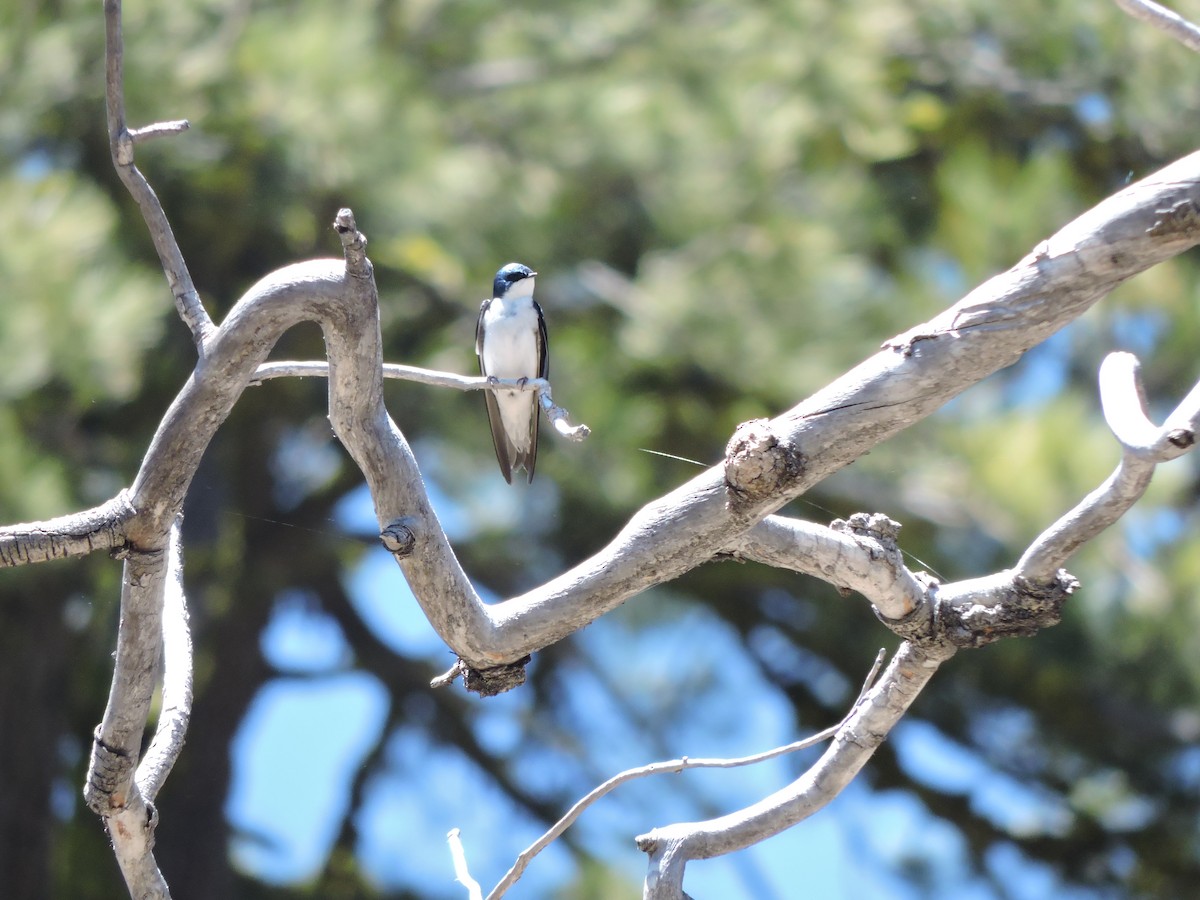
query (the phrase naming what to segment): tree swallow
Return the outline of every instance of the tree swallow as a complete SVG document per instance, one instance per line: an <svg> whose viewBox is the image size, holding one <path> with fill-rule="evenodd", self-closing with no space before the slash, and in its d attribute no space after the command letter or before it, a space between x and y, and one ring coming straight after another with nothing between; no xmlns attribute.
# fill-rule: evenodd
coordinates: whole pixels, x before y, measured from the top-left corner
<svg viewBox="0 0 1200 900"><path fill-rule="evenodd" d="M541 308L533 299L536 272L519 263L507 263L495 275L492 298L483 301L477 323L476 350L482 376L510 379L546 378L548 374L547 332ZM494 446L500 468L507 482L512 483L512 470L523 467L532 483L536 461L539 422L538 393L531 391L500 391L486 390L485 396Z"/></svg>

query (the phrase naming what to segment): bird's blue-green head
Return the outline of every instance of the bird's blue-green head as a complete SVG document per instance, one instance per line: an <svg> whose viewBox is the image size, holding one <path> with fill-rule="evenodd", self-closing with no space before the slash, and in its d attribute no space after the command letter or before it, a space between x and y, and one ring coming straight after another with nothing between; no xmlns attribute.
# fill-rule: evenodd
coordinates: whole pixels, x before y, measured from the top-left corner
<svg viewBox="0 0 1200 900"><path fill-rule="evenodd" d="M493 286L493 297L503 298L514 285L524 280L533 278L537 273L523 264L512 262L500 268L496 273Z"/></svg>

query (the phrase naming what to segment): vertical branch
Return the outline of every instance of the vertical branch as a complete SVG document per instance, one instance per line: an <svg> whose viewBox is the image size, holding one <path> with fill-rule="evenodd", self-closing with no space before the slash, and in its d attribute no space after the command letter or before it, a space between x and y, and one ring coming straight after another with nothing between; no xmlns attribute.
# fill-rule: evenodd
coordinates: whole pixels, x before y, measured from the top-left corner
<svg viewBox="0 0 1200 900"><path fill-rule="evenodd" d="M161 551L130 551L124 565L116 657L110 695L102 723L96 729L84 793L88 806L103 818L113 844L115 854L132 898L168 898L167 885L156 865L152 852L157 815L133 777L157 679L161 647L163 597L167 578L167 554Z"/></svg>
<svg viewBox="0 0 1200 900"><path fill-rule="evenodd" d="M137 204L145 221L173 295L178 313L191 333L198 352L203 355L204 343L215 327L202 304L160 201L147 180L134 164L134 144L163 135L179 133L189 128L187 120L155 124L142 129L130 130L127 126L123 88L123 40L121 22L121 0L104 0L106 30L106 111L111 154L116 172Z"/></svg>
<svg viewBox="0 0 1200 900"><path fill-rule="evenodd" d="M184 589L181 541L181 522L177 519L171 531L165 584L162 623L162 706L155 734L137 770L136 780L139 790L148 802L153 802L183 747L192 707L193 671L193 654Z"/></svg>

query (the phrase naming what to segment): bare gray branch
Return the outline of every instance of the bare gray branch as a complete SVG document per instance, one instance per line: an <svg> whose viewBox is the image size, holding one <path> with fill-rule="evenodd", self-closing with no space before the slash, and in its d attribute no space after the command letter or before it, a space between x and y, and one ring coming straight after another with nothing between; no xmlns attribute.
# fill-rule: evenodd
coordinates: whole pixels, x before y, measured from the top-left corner
<svg viewBox="0 0 1200 900"><path fill-rule="evenodd" d="M199 353L203 353L204 343L214 326L200 299L161 203L146 179L134 164L134 146L137 142L166 134L180 133L188 127L186 122L169 122L130 131L127 125L123 85L123 46L121 0L104 0L106 31L106 106L110 149L116 172L139 207L157 252L181 318L190 331Z"/></svg>
<svg viewBox="0 0 1200 900"><path fill-rule="evenodd" d="M1163 31L1192 51L1200 52L1200 28L1173 11L1151 0L1114 0L1117 6L1134 18L1146 22Z"/></svg>
<svg viewBox="0 0 1200 900"><path fill-rule="evenodd" d="M569 440L580 441L591 433L587 425L570 425L569 412L553 403L550 380L540 378L506 379L465 376L407 365L384 363L383 378L402 380L465 391L480 390L525 390L537 392L540 405L557 432ZM273 361L259 365L250 384L258 384L271 379L285 377L328 377L329 363L321 361Z"/></svg>
<svg viewBox="0 0 1200 900"><path fill-rule="evenodd" d="M701 822L672 824L639 836L636 843L651 858L642 896L647 900L679 900L683 895L683 876L688 861L732 853L787 829L827 805L862 768L944 661L954 654L953 647L924 648L906 641L899 649L878 683L873 687L838 728L831 745L818 761L791 785L738 812Z"/></svg>
<svg viewBox="0 0 1200 900"><path fill-rule="evenodd" d="M1029 547L1015 568L1015 574L1028 582L1039 583L1051 580L1068 558L1082 546L1119 520L1145 492L1159 463L1181 456L1194 446L1200 410L1200 387L1192 389L1161 428L1153 425L1146 416L1146 401L1138 373L1138 362L1131 353L1113 353L1106 358L1100 372L1101 398L1106 420L1123 448L1123 457L1117 468L1107 480L1049 528Z"/></svg>
<svg viewBox="0 0 1200 900"><path fill-rule="evenodd" d="M89 807L103 818L132 898L167 897L166 886L152 856L155 813L133 778L159 671L163 592L167 575L167 554L162 551L143 551L128 554L124 566L115 667L107 706L103 720L95 732L84 795Z"/></svg>
<svg viewBox="0 0 1200 900"><path fill-rule="evenodd" d="M534 858L570 827L589 806L621 785L638 778L659 774L675 774L689 769L704 768L733 768L756 764L817 745L835 736L849 721L854 712L864 700L873 685L885 658L885 651L880 649L849 712L840 722L806 738L766 751L738 758L682 758L650 764L626 770L603 782L574 804L569 811L533 844L522 852L513 866L487 896L487 900L499 900L517 881Z"/></svg>
<svg viewBox="0 0 1200 900"><path fill-rule="evenodd" d="M193 654L183 582L183 567L181 537L181 522L177 519L171 531L168 553L162 620L162 686L161 709L155 734L137 769L136 780L139 790L147 802L153 802L182 750L191 714L193 682Z"/></svg>
<svg viewBox="0 0 1200 900"><path fill-rule="evenodd" d="M411 450L384 406L378 299L365 241L348 209L336 216L345 259L305 262L272 273L250 288L217 329L203 308L161 204L133 161L136 143L187 129L183 120L129 129L123 95L121 0L105 0L107 117L113 163L144 217L180 313L200 352L196 369L161 421L131 488L101 507L68 517L0 530L0 562L8 566L112 548L125 559L116 660L108 705L96 731L84 796L104 819L131 896L169 896L152 854L156 814L152 802L181 747L189 713L191 659L177 525L186 493L206 447L247 385L280 372L263 364L282 333L300 322L316 322L326 338L329 421L368 482L382 535L430 623L461 659L466 682L486 671L512 685L521 659L593 621L640 592L728 552L803 571L865 593L905 641L884 676L842 724L819 762L789 787L729 817L659 828L638 840L651 859L646 897L679 897L686 861L738 850L803 819L830 801L859 771L941 664L958 648L1052 624L1075 581L1058 568L1073 551L1118 519L1143 492L1156 464L1192 447L1200 411L1199 386L1159 430L1147 421L1134 366L1118 356L1105 371L1104 406L1126 454L1112 478L1036 540L1013 571L943 586L910 573L899 558L894 523L868 518L823 530L767 516L1070 323L1124 280L1200 243L1200 154L1193 154L1101 203L933 320L911 330L816 394L774 419L744 423L732 437L724 461L638 511L605 549L541 587L498 604L486 605L469 583L432 508ZM1200 31L1147 0L1116 0L1198 50ZM145 760L137 762L161 662L165 662L164 713ZM531 384L558 431L569 437L583 435L552 402L549 383Z"/></svg>
<svg viewBox="0 0 1200 900"><path fill-rule="evenodd" d="M1200 242L1200 227L1192 211L1200 209L1200 154L1192 154L1146 179L1133 184L1067 225L1006 273L999 274L933 320L889 342L883 350L790 411L760 426L754 451L762 460L736 460L740 472L752 468L766 476L755 493L730 491L724 466L716 466L641 509L604 550L536 590L481 610L464 595L449 595L450 608L431 619L449 645L472 664L486 666L513 660L571 633L648 587L669 580L713 557L764 517L896 433L920 420L975 382L1019 359L1026 349L1071 322L1125 279Z"/></svg>
<svg viewBox="0 0 1200 900"><path fill-rule="evenodd" d="M872 533L867 526L858 527L840 520L830 527L781 516L768 516L728 548L735 556L817 577L843 590L855 591L865 596L885 618L897 620L903 619L925 602L926 587L904 564L895 540L894 530L890 536Z"/></svg>
<svg viewBox="0 0 1200 900"><path fill-rule="evenodd" d="M125 491L96 508L40 522L0 527L0 566L11 567L56 559L83 556L99 550L114 550L125 545L125 528L136 512Z"/></svg>

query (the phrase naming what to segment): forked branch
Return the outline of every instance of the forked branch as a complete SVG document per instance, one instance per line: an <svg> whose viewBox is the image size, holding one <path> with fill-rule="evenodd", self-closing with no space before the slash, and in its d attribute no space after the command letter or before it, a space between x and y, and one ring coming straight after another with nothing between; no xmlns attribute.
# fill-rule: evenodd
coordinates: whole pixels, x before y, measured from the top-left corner
<svg viewBox="0 0 1200 900"><path fill-rule="evenodd" d="M849 712L840 722L806 738L759 753L737 758L683 758L653 763L626 770L608 779L579 800L541 837L519 855L513 866L487 896L487 900L499 900L519 879L529 865L538 854L556 840L593 804L622 785L639 778L661 774L676 774L690 769L711 768L727 769L757 764L815 746L836 736L863 702L874 684L885 659L885 651L880 649ZM455 857L457 870L461 846ZM452 841L457 838L456 829L451 833Z"/></svg>
<svg viewBox="0 0 1200 900"><path fill-rule="evenodd" d="M149 183L134 163L134 145L150 139L181 133L190 126L186 120L160 123L132 130L127 125L124 92L122 13L121 0L104 0L106 32L106 105L110 150L116 172L137 204L150 234L181 318L191 333L198 352L203 353L204 342L215 327L200 299L162 205Z"/></svg>
<svg viewBox="0 0 1200 900"><path fill-rule="evenodd" d="M801 777L783 789L742 810L710 820L661 826L637 838L638 847L649 855L649 867L643 891L643 900L679 900L683 895L683 879L687 862L735 852L787 829L827 805L862 768L941 665L954 653L953 648L924 648L907 641L899 649L877 684L858 702L846 720L838 726L829 749Z"/></svg>
<svg viewBox="0 0 1200 900"><path fill-rule="evenodd" d="M785 830L828 804L859 771L944 661L962 646L976 646L1008 636L1029 636L1059 620L1062 604L1078 583L1060 568L1075 551L1120 519L1143 493L1158 463L1181 456L1195 445L1200 419L1200 383L1191 391L1160 428L1149 422L1136 359L1128 353L1113 353L1103 363L1100 380L1104 414L1125 455L1117 471L1073 510L1037 537L1013 571L941 586L908 573L894 544L898 526L881 516L856 516L831 528L770 516L736 542L736 555L812 574L842 588L856 588L869 598L887 625L908 639L866 702L858 704L822 758L794 784L741 811L704 822L673 824L637 838L640 847L650 855L643 896L647 900L680 900L686 863L738 850Z"/></svg>
<svg viewBox="0 0 1200 900"><path fill-rule="evenodd" d="M1106 420L1123 449L1122 460L1109 479L1053 525L1028 549L1016 566L1016 575L1035 584L1048 581L1071 554L1121 518L1145 492L1158 464L1181 456L1195 446L1197 429L1200 425L1200 385L1192 389L1160 428L1149 421L1136 357L1128 353L1114 353L1106 357L1100 372L1101 398Z"/></svg>

